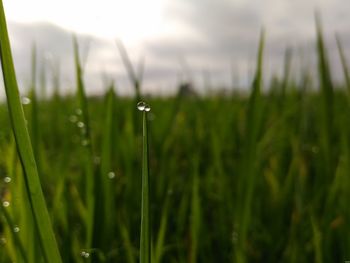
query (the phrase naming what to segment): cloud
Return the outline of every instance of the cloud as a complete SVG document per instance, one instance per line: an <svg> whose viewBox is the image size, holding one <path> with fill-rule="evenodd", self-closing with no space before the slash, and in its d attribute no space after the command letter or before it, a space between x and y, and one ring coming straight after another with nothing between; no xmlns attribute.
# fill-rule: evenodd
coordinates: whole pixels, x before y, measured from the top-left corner
<svg viewBox="0 0 350 263"><path fill-rule="evenodd" d="M214 86L231 85L233 67L242 85L248 86L255 64L256 54L260 31L264 26L266 33L266 43L264 67L266 80L274 73L281 74L285 48L290 47L294 49L294 69L297 73L301 71L300 60L316 70L315 41L315 27L314 16L316 8L320 11L333 72L337 80L342 79L342 72L333 33L338 32L342 40L346 56L350 58L350 37L349 18L346 11L350 8L350 3L340 0L304 1L298 0L292 1L268 0L263 3L259 0L240 1L182 0L175 1L167 0L161 32L153 37L148 37L136 45L126 47L134 64L141 57L145 57L144 91L157 91L165 92L174 91L178 81L189 77L197 83L197 87L203 86L204 80L210 77ZM31 45L35 42L42 58L52 57L60 60L65 91L74 92L75 83L72 50L72 32L48 23L23 24L10 23L9 29L16 67L22 88L27 87L30 79L30 59ZM130 94L132 89L114 41L93 36L78 35L83 55L89 49L85 72L85 80L89 93L99 93L104 90L102 78L104 74L116 80L119 93Z"/></svg>
<svg viewBox="0 0 350 263"><path fill-rule="evenodd" d="M51 65L59 62L63 79L63 83L67 86L68 82L73 82L72 75L73 77L74 67L72 57L73 52L72 45L72 33L54 25L53 24L45 23L23 24L10 22L8 28L12 50L16 71L18 77L20 89L24 92L30 86L31 58L32 49L35 45L37 52L37 60L39 67L45 66L47 73L50 73ZM89 37L85 36L80 39L85 47L89 41Z"/></svg>

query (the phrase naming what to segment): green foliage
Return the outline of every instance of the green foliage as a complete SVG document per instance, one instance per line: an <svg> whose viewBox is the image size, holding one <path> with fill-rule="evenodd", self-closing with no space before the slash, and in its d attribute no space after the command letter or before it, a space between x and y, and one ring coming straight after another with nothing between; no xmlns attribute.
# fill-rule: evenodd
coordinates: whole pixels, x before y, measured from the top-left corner
<svg viewBox="0 0 350 263"><path fill-rule="evenodd" d="M18 153L23 169L23 174L25 178L26 194L29 199L31 209L30 211L33 215L35 222L33 228L37 229L38 234L44 257L46 262L61 262L60 256L51 224L51 222L42 190L38 172L30 139L20 99L12 57L9 40L7 32L7 28L2 1L0 1L0 54L3 76L8 103L8 108Z"/></svg>
<svg viewBox="0 0 350 263"><path fill-rule="evenodd" d="M142 158L142 180L141 203L141 219L140 250L140 263L147 263L151 262L151 235L150 228L151 224L150 211L150 200L149 165L148 135L147 112L143 109L143 130L142 141L143 145Z"/></svg>
<svg viewBox="0 0 350 263"><path fill-rule="evenodd" d="M306 71L299 83L291 78L291 52L286 50L283 78L276 80L266 92L263 87L264 68L263 64L264 32L262 32L258 50L255 76L249 95L236 93L226 96L191 97L180 92L176 97L147 99L152 107L152 112L138 112L135 103L141 96L141 74L137 77L123 47L119 48L135 88L135 98L117 97L111 82L104 97L86 97L77 39L73 41L77 86L77 96L59 96L59 68L55 67L52 72L55 96L41 100L37 93L35 78L35 54L33 50L33 74L31 102L22 108L16 82L4 17L1 13L0 20L1 59L8 104L0 104L0 179L1 200L5 205L0 208L0 262L60 262L60 256L66 262L236 262L343 262L350 259L350 219L349 200L350 179L348 173L350 166L350 107L348 90L335 87L333 82L320 23L317 19L317 52L320 90L316 92ZM344 52L338 36L338 45L347 84L349 75ZM39 172L36 163L40 163Z"/></svg>

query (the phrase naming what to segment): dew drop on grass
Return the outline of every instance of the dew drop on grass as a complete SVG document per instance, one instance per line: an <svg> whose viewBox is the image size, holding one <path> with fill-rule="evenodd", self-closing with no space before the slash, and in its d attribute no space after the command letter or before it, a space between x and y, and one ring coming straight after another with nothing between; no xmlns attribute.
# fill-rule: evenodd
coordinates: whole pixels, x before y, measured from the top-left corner
<svg viewBox="0 0 350 263"><path fill-rule="evenodd" d="M81 143L82 145L83 146L88 146L89 144L89 140L85 139L84 140L83 139Z"/></svg>
<svg viewBox="0 0 350 263"><path fill-rule="evenodd" d="M111 179L115 178L115 173L111 171L111 172L108 173L108 178Z"/></svg>
<svg viewBox="0 0 350 263"><path fill-rule="evenodd" d="M10 206L10 202L8 201L3 201L2 205L4 206L2 207L9 207Z"/></svg>
<svg viewBox="0 0 350 263"><path fill-rule="evenodd" d="M0 240L0 245L4 245L8 242L7 241L5 237L1 237Z"/></svg>
<svg viewBox="0 0 350 263"><path fill-rule="evenodd" d="M138 110L141 111L149 112L151 109L151 107L146 103L142 101L138 103L137 106Z"/></svg>
<svg viewBox="0 0 350 263"><path fill-rule="evenodd" d="M137 109L140 111L144 111L147 105L145 102L142 101L137 104Z"/></svg>
<svg viewBox="0 0 350 263"><path fill-rule="evenodd" d="M16 234L17 233L20 231L20 228L17 226L15 226L13 230Z"/></svg>
<svg viewBox="0 0 350 263"><path fill-rule="evenodd" d="M75 113L78 115L82 115L82 110L78 108L78 109L75 110Z"/></svg>
<svg viewBox="0 0 350 263"><path fill-rule="evenodd" d="M82 122L78 122L77 125L79 128L82 128L86 125Z"/></svg>
<svg viewBox="0 0 350 263"><path fill-rule="evenodd" d="M21 102L23 105L27 105L31 103L31 100L27 97L21 97Z"/></svg>
<svg viewBox="0 0 350 263"><path fill-rule="evenodd" d="M69 117L69 121L73 123L76 123L78 121L78 117L76 115L72 115Z"/></svg>
<svg viewBox="0 0 350 263"><path fill-rule="evenodd" d="M85 258L89 258L90 254L88 252L84 251L83 250L80 254L81 256Z"/></svg>
<svg viewBox="0 0 350 263"><path fill-rule="evenodd" d="M144 109L144 111L149 112L151 109L151 107L147 104Z"/></svg>
<svg viewBox="0 0 350 263"><path fill-rule="evenodd" d="M4 179L5 184L6 183L10 183L11 181L11 177L6 176Z"/></svg>

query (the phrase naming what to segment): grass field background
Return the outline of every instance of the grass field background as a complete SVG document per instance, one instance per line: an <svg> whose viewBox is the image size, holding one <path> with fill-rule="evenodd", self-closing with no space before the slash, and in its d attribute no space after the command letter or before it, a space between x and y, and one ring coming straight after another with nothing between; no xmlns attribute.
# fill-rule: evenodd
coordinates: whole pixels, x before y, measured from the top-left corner
<svg viewBox="0 0 350 263"><path fill-rule="evenodd" d="M31 92L22 97L20 103L14 75L9 66L10 52L7 46L3 18L1 26L1 59L8 101L0 104L0 182L2 204L0 222L0 262L138 262L183 262L343 262L350 259L350 211L349 206L350 172L350 81L340 39L338 45L345 76L344 85L334 86L321 31L320 23L316 20L318 36L316 50L318 57L318 75L316 79L305 70L299 82L290 78L290 55L286 54L284 76L273 80L267 90L263 92L264 32L260 38L255 76L249 93L243 94L234 91L226 95L188 96L180 91L177 96L167 98L143 97L139 77L128 63L127 54L119 47L135 87L135 99L117 96L112 81L102 97L86 97L84 86L84 72L79 58L78 41L74 39L77 87L76 96L60 96L58 78L52 80L56 89L53 97L44 99L38 95L39 85L34 77L30 88ZM140 112L135 105L143 99L152 107L150 112ZM34 49L32 75L36 76L36 53ZM45 200L40 200L40 187ZM22 106L25 119L21 119ZM141 228L141 215L144 221Z"/></svg>

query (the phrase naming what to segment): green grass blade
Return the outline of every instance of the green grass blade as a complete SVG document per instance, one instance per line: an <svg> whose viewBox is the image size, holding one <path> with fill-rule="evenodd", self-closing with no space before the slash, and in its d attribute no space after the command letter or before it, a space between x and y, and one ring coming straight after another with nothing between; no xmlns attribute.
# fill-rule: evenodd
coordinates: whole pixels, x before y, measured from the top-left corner
<svg viewBox="0 0 350 263"><path fill-rule="evenodd" d="M198 153L194 158L193 162L194 168L193 176L192 180L191 206L190 225L191 229L190 232L191 240L189 254L189 262L192 263L198 262L199 251L198 247L199 247L200 238L201 214L200 198L199 189L199 158Z"/></svg>
<svg viewBox="0 0 350 263"><path fill-rule="evenodd" d="M139 67L139 76L137 76L131 62L127 52L122 42L121 41L117 41L116 43L121 57L124 65L126 69L130 80L134 86L135 92L135 98L137 102L141 99L141 95L140 88L144 65L143 60L141 60Z"/></svg>
<svg viewBox="0 0 350 263"><path fill-rule="evenodd" d="M322 28L319 16L316 14L317 45L318 65L320 85L321 87L321 94L323 102L323 106L322 119L323 123L322 132L322 142L325 161L325 171L328 177L332 174L334 169L333 156L332 142L333 116L333 102L334 98L333 85L331 77L331 73L325 45L323 39Z"/></svg>
<svg viewBox="0 0 350 263"><path fill-rule="evenodd" d="M350 95L350 75L348 66L347 62L343 49L340 38L337 34L336 36L336 40L339 53L343 69L344 76L346 87L347 85L348 92Z"/></svg>
<svg viewBox="0 0 350 263"><path fill-rule="evenodd" d="M2 1L0 1L0 53L3 76L8 104L9 113L16 142L18 152L24 172L27 191L29 197L32 210L36 224L44 255L47 262L59 263L61 260L58 247L56 241L42 190L38 172L30 139L26 124L24 115L20 99L11 51Z"/></svg>
<svg viewBox="0 0 350 263"><path fill-rule="evenodd" d="M42 61L42 65L40 69L40 96L42 100L46 100L47 98L47 88L46 81L47 83L46 72L46 65L45 61Z"/></svg>
<svg viewBox="0 0 350 263"><path fill-rule="evenodd" d="M74 58L76 74L77 96L79 105L82 112L82 116L84 124L86 128L86 138L89 139L90 135L90 126L88 114L88 102L87 97L85 91L85 87L83 79L83 71L80 60L78 42L76 36L73 37L74 53Z"/></svg>
<svg viewBox="0 0 350 263"><path fill-rule="evenodd" d="M282 82L282 92L281 103L284 103L284 99L286 95L286 91L288 87L288 84L291 71L292 52L293 51L289 48L287 48L285 52L284 63L283 84Z"/></svg>
<svg viewBox="0 0 350 263"><path fill-rule="evenodd" d="M163 206L159 229L158 232L156 243L154 250L154 254L152 254L152 258L154 261L154 263L158 263L162 262L162 257L164 253L164 247L165 239L167 228L169 212L169 203L170 203L169 199L170 199L169 195L167 195Z"/></svg>
<svg viewBox="0 0 350 263"><path fill-rule="evenodd" d="M149 164L148 141L148 137L147 116L147 112L143 110L143 143L142 166L142 182L141 217L141 224L140 247L140 263L149 263L151 260L151 244L150 221L150 195L149 172Z"/></svg>
<svg viewBox="0 0 350 263"><path fill-rule="evenodd" d="M13 238L13 240L19 255L16 256L19 256L21 258L20 262L29 262L23 245L22 242L19 237L18 233L17 233L14 231L15 227L15 225L12 220L10 215L5 207L4 208L2 204L0 206L0 212L3 214L6 221L10 229L11 234Z"/></svg>
<svg viewBox="0 0 350 263"><path fill-rule="evenodd" d="M313 236L314 257L314 262L318 263L322 263L323 262L322 251L322 234L320 230L313 214L311 214L310 217L311 224L312 228Z"/></svg>
<svg viewBox="0 0 350 263"><path fill-rule="evenodd" d="M40 174L41 169L40 168L39 152L40 145L39 138L39 130L38 109L37 95L36 88L36 46L34 45L32 49L32 60L31 64L32 70L32 76L30 92L31 106L30 127L29 125L32 145L39 173Z"/></svg>
<svg viewBox="0 0 350 263"><path fill-rule="evenodd" d="M115 213L113 189L114 180L110 173L113 173L112 169L112 156L114 144L113 138L114 124L114 107L115 95L112 82L105 98L106 103L105 114L106 118L104 123L103 132L101 156L100 174L98 178L96 197L96 223L95 232L98 239L99 246L104 248L110 246L110 242L113 237L111 234L114 227L115 217Z"/></svg>
<svg viewBox="0 0 350 263"><path fill-rule="evenodd" d="M243 161L242 162L243 165L242 170L243 176L238 190L239 196L239 205L238 220L240 240L236 255L237 262L241 263L246 262L247 242L249 228L251 220L251 214L253 199L253 195L256 182L256 175L257 171L256 166L256 149L258 137L261 127L261 97L262 75L263 61L264 39L264 32L262 30L259 45L255 77L253 81L251 94L249 99L246 120L246 138Z"/></svg>
<svg viewBox="0 0 350 263"><path fill-rule="evenodd" d="M82 136L82 142L85 142L83 153L83 156L85 168L85 204L87 209L86 228L86 248L91 248L93 241L93 235L95 211L95 181L92 149L91 142L90 127L88 107L88 101L85 93L85 89L83 79L83 72L80 61L79 52L78 42L76 37L74 36L73 40L74 48L74 57L76 73L77 89L77 97L85 129L85 131Z"/></svg>
<svg viewBox="0 0 350 263"><path fill-rule="evenodd" d="M121 239L124 245L126 251L125 254L126 254L125 259L126 257L125 261L128 263L135 263L136 261L134 253L134 248L132 245L130 238L130 234L125 224L120 220L118 220L118 225L121 236Z"/></svg>

